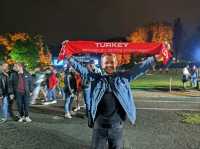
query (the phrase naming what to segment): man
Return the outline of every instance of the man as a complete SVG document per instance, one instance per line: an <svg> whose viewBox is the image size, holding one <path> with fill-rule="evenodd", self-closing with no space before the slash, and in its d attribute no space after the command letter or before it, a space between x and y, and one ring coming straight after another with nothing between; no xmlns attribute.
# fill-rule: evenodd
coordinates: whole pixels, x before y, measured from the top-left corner
<svg viewBox="0 0 200 149"><path fill-rule="evenodd" d="M82 77L87 78L94 81L90 93L91 100L90 103L90 113L94 124L93 129L92 143L91 148L94 149L102 149L106 148L106 144L108 143L109 148L116 149L121 149L123 145L123 124L127 116L133 125L136 119L136 110L135 105L133 101L132 92L130 86L130 82L140 75L144 74L147 69L151 67L154 63L154 59L155 58L151 57L139 64L129 71L125 72L116 72L117 62L116 55L112 54L103 54L101 58L101 66L103 70L103 74L97 74L90 71L77 62L73 57L68 55L68 59L71 64L82 76Z"/></svg>
<svg viewBox="0 0 200 149"><path fill-rule="evenodd" d="M18 111L20 115L18 122L30 122L32 121L29 116L29 105L30 97L32 94L33 88L33 84L31 75L25 70L23 65L20 63L18 63L17 66L17 73L14 73L11 77L12 87L12 91L15 96L17 103L18 107Z"/></svg>
<svg viewBox="0 0 200 149"><path fill-rule="evenodd" d="M56 96L56 87L58 84L58 80L56 75L57 71L53 68L51 69L51 73L47 80L47 99L48 101L43 104L45 105L57 103Z"/></svg>
<svg viewBox="0 0 200 149"><path fill-rule="evenodd" d="M86 115L89 116L90 116L88 112L90 111L90 94L92 81L93 81L95 80L91 80L88 78L83 78L83 96L86 107ZM95 65L94 60L91 60L86 66L89 71L94 73L101 74L101 70L97 67ZM88 117L89 123L91 122L90 119L90 117Z"/></svg>
<svg viewBox="0 0 200 149"><path fill-rule="evenodd" d="M80 105L81 99L82 85L82 79L79 73L75 72L74 76L75 74L76 86L76 108L72 111L76 112L80 110L81 109Z"/></svg>
<svg viewBox="0 0 200 149"><path fill-rule="evenodd" d="M64 81L65 77L65 74L64 69L63 72L62 70L58 76L59 84L58 82L59 93L60 93L63 100L65 100L65 96L64 89L65 85Z"/></svg>
<svg viewBox="0 0 200 149"><path fill-rule="evenodd" d="M191 71L191 83L192 87L193 87L197 88L198 78L198 67L197 69L196 65L193 65Z"/></svg>
<svg viewBox="0 0 200 149"><path fill-rule="evenodd" d="M182 73L183 73L182 78L183 86L184 90L186 88L185 83L190 80L191 75L189 70L189 66L188 64L185 68L184 66Z"/></svg>
<svg viewBox="0 0 200 149"><path fill-rule="evenodd" d="M3 119L2 117L1 122L6 122L9 116L11 116L12 118L13 115L9 109L9 105L10 101L11 100L13 99L13 95L11 95L11 90L10 86L11 87L10 83L9 74L8 64L7 63L3 63L2 66L2 72L0 74L0 99L2 102L2 111Z"/></svg>
<svg viewBox="0 0 200 149"><path fill-rule="evenodd" d="M11 117L15 120L16 120L20 117L18 115L14 115L13 110L13 108L15 104L13 103L16 103L16 97L15 99L13 94L11 95L10 96L10 97L8 109L9 112ZM17 74L17 63L15 63L12 67L10 71L9 72L10 80L12 77L12 76ZM11 84L11 90L12 88L12 83L9 84ZM9 81L11 82L11 80Z"/></svg>
<svg viewBox="0 0 200 149"><path fill-rule="evenodd" d="M45 80L45 74L42 68L37 68L35 73L35 77L34 86L35 86L33 92L32 101L31 99L31 104L36 104L36 101L39 96L40 91L42 92L45 99L45 101L47 101L46 97L46 93L45 93L43 84L42 84Z"/></svg>
<svg viewBox="0 0 200 149"><path fill-rule="evenodd" d="M71 66L70 68L65 71L65 78L64 80L65 86L64 90L65 94L65 102L64 106L65 116L63 117L71 119L72 117L71 115L73 114L72 109L72 105L75 94L77 90L77 88L75 76L75 72Z"/></svg>

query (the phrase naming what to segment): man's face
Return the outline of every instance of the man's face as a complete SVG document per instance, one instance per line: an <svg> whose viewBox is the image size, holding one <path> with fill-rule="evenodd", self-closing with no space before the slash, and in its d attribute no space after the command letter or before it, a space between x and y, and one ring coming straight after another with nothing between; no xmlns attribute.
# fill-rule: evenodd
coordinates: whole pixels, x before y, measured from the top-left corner
<svg viewBox="0 0 200 149"><path fill-rule="evenodd" d="M5 72L6 72L10 71L8 69L8 64L4 63L2 66L2 70Z"/></svg>
<svg viewBox="0 0 200 149"><path fill-rule="evenodd" d="M17 64L14 64L13 69L14 71L18 71L18 68Z"/></svg>
<svg viewBox="0 0 200 149"><path fill-rule="evenodd" d="M21 64L17 64L17 68L18 72L23 72L23 68Z"/></svg>
<svg viewBox="0 0 200 149"><path fill-rule="evenodd" d="M117 64L116 57L112 55L104 55L102 58L102 62L101 63L102 67L107 74L113 74L116 70Z"/></svg>
<svg viewBox="0 0 200 149"><path fill-rule="evenodd" d="M55 75L57 73L56 69L53 69L52 71Z"/></svg>

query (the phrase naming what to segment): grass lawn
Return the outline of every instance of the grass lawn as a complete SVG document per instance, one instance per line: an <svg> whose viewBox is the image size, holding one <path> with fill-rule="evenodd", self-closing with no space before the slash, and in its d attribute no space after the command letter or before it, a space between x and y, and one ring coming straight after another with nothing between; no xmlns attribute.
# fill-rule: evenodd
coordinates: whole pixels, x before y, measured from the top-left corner
<svg viewBox="0 0 200 149"><path fill-rule="evenodd" d="M182 89L183 87L181 79L182 77L181 70L171 70L168 72L158 72L160 71L152 72L154 71L149 72L145 75L142 76L135 80L131 83L131 88L136 89L160 89L162 90L169 89L170 81L170 77L172 80L172 89ZM188 85L189 87L189 84Z"/></svg>
<svg viewBox="0 0 200 149"><path fill-rule="evenodd" d="M190 124L195 124L200 125L200 113L181 113L183 114L179 114L182 118L182 122Z"/></svg>

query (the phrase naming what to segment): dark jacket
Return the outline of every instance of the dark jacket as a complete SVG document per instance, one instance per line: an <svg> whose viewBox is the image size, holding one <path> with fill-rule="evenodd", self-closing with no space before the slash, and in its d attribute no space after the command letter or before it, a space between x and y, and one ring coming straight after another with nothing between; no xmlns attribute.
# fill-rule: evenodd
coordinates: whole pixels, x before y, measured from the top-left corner
<svg viewBox="0 0 200 149"><path fill-rule="evenodd" d="M66 95L75 94L77 90L76 81L75 76L76 75L71 72L67 71L65 74L64 82L65 84L64 90L66 94Z"/></svg>
<svg viewBox="0 0 200 149"><path fill-rule="evenodd" d="M33 85L32 76L26 71L25 70L22 76L24 80L25 93L28 97L30 94L33 90ZM10 77L12 88L12 94L16 94L18 86L19 80L19 74L17 73L12 73Z"/></svg>
<svg viewBox="0 0 200 149"><path fill-rule="evenodd" d="M11 94L11 90L12 90L10 81L10 77L4 74L5 73L0 73L0 97L3 96L9 96L7 95Z"/></svg>

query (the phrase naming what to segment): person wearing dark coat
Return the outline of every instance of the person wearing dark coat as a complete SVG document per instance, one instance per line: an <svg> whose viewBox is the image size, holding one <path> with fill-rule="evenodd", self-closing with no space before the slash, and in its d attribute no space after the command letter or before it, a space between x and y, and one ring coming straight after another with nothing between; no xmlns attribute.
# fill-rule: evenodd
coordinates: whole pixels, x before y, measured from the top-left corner
<svg viewBox="0 0 200 149"><path fill-rule="evenodd" d="M12 93L15 97L17 102L18 110L20 117L18 121L21 122L25 121L26 122L30 122L32 121L29 116L29 105L30 97L32 94L33 89L33 85L32 76L25 70L23 65L20 63L18 63L17 66L17 73L13 73L13 75L11 77L12 89Z"/></svg>
<svg viewBox="0 0 200 149"><path fill-rule="evenodd" d="M64 108L65 114L65 118L69 118L70 119L72 118L71 114L73 113L72 110L72 106L73 100L75 96L75 94L77 90L75 75L73 68L72 67L68 69L65 72L65 77L64 81L65 85L64 89L65 95L65 101Z"/></svg>
<svg viewBox="0 0 200 149"><path fill-rule="evenodd" d="M12 113L10 113L9 108L9 104L12 99L10 98L11 94L11 88L10 79L8 65L7 63L3 63L2 66L2 72L0 74L0 100L2 104L1 103L2 114L1 123L6 122L9 116L13 117L12 116Z"/></svg>

